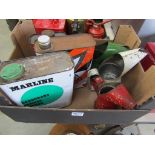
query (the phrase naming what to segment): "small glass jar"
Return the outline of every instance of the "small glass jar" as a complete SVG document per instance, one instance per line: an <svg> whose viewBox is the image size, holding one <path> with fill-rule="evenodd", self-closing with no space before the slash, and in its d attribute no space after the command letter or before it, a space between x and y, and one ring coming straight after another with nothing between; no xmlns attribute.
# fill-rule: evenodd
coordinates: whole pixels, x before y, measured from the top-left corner
<svg viewBox="0 0 155 155"><path fill-rule="evenodd" d="M49 49L51 46L51 41L49 36L45 35L42 35L38 37L38 43L40 48L44 50Z"/></svg>

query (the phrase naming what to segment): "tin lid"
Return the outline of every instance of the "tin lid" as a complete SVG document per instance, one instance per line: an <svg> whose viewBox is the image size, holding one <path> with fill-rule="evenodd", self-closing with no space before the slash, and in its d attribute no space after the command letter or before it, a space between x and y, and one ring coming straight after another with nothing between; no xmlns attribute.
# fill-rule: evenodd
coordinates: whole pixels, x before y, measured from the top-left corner
<svg viewBox="0 0 155 155"><path fill-rule="evenodd" d="M46 35L50 37L53 37L55 34L56 33L52 30L45 30L41 32L42 35Z"/></svg>
<svg viewBox="0 0 155 155"><path fill-rule="evenodd" d="M9 81L18 79L23 75L24 71L24 66L22 64L12 63L13 64L9 64L2 68L2 70L0 72L0 77L4 80Z"/></svg>

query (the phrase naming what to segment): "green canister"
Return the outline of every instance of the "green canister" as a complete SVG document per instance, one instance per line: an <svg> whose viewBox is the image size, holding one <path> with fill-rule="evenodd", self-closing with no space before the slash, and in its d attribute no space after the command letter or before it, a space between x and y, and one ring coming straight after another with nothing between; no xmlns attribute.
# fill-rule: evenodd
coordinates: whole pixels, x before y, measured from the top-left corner
<svg viewBox="0 0 155 155"><path fill-rule="evenodd" d="M98 68L98 67L102 62L103 61L108 58L120 52L127 51L128 49L128 47L120 44L118 44L111 42L106 42L106 43L96 46L93 60L92 67L93 68Z"/></svg>

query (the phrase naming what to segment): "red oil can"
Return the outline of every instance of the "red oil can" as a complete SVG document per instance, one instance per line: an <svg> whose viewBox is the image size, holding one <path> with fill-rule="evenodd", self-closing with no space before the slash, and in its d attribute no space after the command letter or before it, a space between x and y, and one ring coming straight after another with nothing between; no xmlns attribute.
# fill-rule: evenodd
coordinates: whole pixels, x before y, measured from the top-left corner
<svg viewBox="0 0 155 155"><path fill-rule="evenodd" d="M111 21L112 20L95 20L89 19L91 20L87 20L86 24L88 27L88 33L90 34L95 38L96 38L100 39L104 37L105 33L105 31L103 25Z"/></svg>

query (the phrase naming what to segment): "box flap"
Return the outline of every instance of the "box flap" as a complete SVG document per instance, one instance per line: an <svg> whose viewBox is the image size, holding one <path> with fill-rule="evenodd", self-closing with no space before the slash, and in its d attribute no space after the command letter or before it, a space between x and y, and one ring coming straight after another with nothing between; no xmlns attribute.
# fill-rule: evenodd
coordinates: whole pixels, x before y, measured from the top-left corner
<svg viewBox="0 0 155 155"><path fill-rule="evenodd" d="M59 37L52 37L51 40L52 44L53 42L54 48L53 50L55 51L64 50L69 50L77 48L79 48L92 47L96 45L95 41L91 35L87 34L79 34L75 35L71 35Z"/></svg>
<svg viewBox="0 0 155 155"><path fill-rule="evenodd" d="M123 76L122 81L123 83L127 88L132 95L132 92L133 86L134 88L136 84L141 80L145 73L144 72L142 67L140 63L138 64Z"/></svg>
<svg viewBox="0 0 155 155"><path fill-rule="evenodd" d="M74 34L76 35L72 35L57 37L51 37L51 51L54 52L52 51L57 51L70 50L78 48L93 47L97 44L96 43L94 39L91 35L87 34ZM44 51L40 49L38 44L36 41L35 46L35 51L38 53L43 53ZM46 53L46 50L45 51Z"/></svg>
<svg viewBox="0 0 155 155"><path fill-rule="evenodd" d="M146 72L144 72L142 67L140 63L137 65L125 75L124 76L122 79L122 81L128 89L131 94L135 100L138 105L140 105L147 101L150 97L155 96L155 85L154 87L155 81L155 66L151 66Z"/></svg>
<svg viewBox="0 0 155 155"><path fill-rule="evenodd" d="M22 58L24 58L24 56L22 52L21 51L20 47L18 46L16 46L13 51L9 59L10 60Z"/></svg>
<svg viewBox="0 0 155 155"><path fill-rule="evenodd" d="M123 44L127 46L131 49L138 48L140 46L141 42L138 36L131 25L120 25L118 29L115 37L114 42L119 44Z"/></svg>
<svg viewBox="0 0 155 155"><path fill-rule="evenodd" d="M128 37L127 41L126 42L126 46L127 44L130 49L134 49L139 47L141 43L141 41L137 35L132 27L131 26L131 31L129 36Z"/></svg>
<svg viewBox="0 0 155 155"><path fill-rule="evenodd" d="M150 97L155 96L155 66L151 66L145 73L142 77L138 77L140 78L139 79L141 78L134 88L133 88L132 93L134 96L134 98L139 106L140 105L142 104L150 98Z"/></svg>
<svg viewBox="0 0 155 155"><path fill-rule="evenodd" d="M34 35L36 33L33 25L32 20L23 20L25 21L20 22L22 21L18 22L18 23L13 30L11 36L13 36L17 39L16 40L18 43L25 57L30 56L31 56L35 55L34 51L32 47L29 43L29 41L28 41L30 36ZM14 44L16 44L16 41L15 43L13 39Z"/></svg>
<svg viewBox="0 0 155 155"><path fill-rule="evenodd" d="M16 39L15 35L11 34L11 39L14 45L14 49L11 56L10 56L9 60L18 59L19 58L23 58L24 56L22 51L19 45L17 40Z"/></svg>

